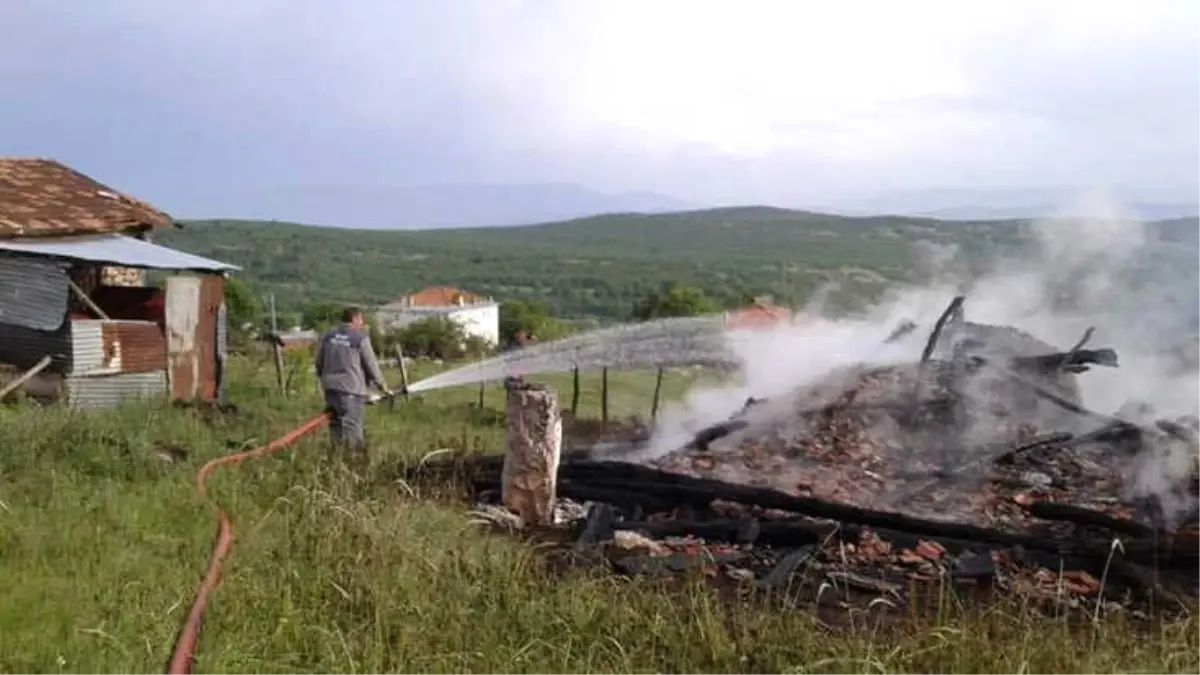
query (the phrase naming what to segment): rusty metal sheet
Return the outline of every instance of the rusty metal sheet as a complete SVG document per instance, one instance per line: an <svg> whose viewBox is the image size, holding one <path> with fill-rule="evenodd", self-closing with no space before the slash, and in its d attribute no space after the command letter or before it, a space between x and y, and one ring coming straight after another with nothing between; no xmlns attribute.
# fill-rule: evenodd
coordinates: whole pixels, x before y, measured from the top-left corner
<svg viewBox="0 0 1200 675"><path fill-rule="evenodd" d="M152 322L132 321L107 321L102 324L103 349L105 364L115 364L120 372L132 373L165 370L167 366L167 352L165 335L158 325Z"/></svg>
<svg viewBox="0 0 1200 675"><path fill-rule="evenodd" d="M199 394L201 377L200 368L200 356L196 339L201 310L201 279L196 276L169 276L166 284L165 321L168 361L168 377L171 397L177 399L193 399Z"/></svg>

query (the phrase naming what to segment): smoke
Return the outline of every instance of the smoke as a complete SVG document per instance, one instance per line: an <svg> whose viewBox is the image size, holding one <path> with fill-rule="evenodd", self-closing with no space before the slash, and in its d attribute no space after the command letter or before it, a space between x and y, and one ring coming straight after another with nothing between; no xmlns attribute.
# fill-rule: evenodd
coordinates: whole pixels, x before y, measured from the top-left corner
<svg viewBox="0 0 1200 675"><path fill-rule="evenodd" d="M1095 367L1077 377L1084 407L1118 417L1133 406L1149 407L1157 419L1196 415L1200 406L1200 375L1195 364L1180 362L1180 345L1196 346L1196 252L1160 242L1148 225L1128 217L1101 195L1088 195L1067 210L1074 216L1046 218L1023 225L1018 248L973 271L961 251L944 246L925 247L920 262L921 281L891 289L880 301L854 317L833 319L819 305L804 308L793 323L767 331L738 331L727 336L731 349L744 364L737 382L696 389L681 402L664 411L648 454L656 456L683 446L698 430L725 419L742 407L748 397L773 397L816 384L837 370L856 365L882 365L916 361L935 320L955 294L966 294L965 317L972 322L1013 326L1063 351L1072 347L1089 327L1096 329L1088 348L1112 347L1119 355L1119 368ZM1166 496L1194 462L1194 449L1186 444L1165 443L1144 454L1128 482L1135 491ZM906 318L920 327L902 339L886 345L884 339Z"/></svg>

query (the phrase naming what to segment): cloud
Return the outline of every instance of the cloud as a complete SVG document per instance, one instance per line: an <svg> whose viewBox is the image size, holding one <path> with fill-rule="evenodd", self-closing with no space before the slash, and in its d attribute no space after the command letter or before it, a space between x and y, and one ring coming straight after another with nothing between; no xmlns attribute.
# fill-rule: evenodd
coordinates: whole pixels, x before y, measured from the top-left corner
<svg viewBox="0 0 1200 675"><path fill-rule="evenodd" d="M186 199L190 186L331 184L345 181L379 184L485 180L572 180L607 189L655 189L698 201L803 202L830 195L862 195L880 188L922 188L942 186L1131 185L1194 198L1200 152L1197 5L1189 0L1096 3L1018 0L804 3L786 1L618 0L402 2L290 0L190 3L129 0L74 4L65 0L8 0L0 5L0 23L20 27L0 44L0 124L10 131L1 152L60 156L89 170Z"/></svg>

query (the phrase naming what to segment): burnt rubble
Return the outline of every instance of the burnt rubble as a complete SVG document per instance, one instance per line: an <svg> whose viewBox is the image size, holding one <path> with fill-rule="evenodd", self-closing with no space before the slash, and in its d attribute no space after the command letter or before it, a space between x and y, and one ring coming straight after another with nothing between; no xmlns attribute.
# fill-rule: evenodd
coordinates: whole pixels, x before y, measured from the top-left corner
<svg viewBox="0 0 1200 675"><path fill-rule="evenodd" d="M958 297L938 322L917 363L849 368L781 398L750 400L729 419L702 431L686 446L646 462L596 461L585 451L565 452L557 474L562 530L576 552L598 553L619 574L697 571L711 579L840 604L885 597L891 606L914 600L920 589L954 587L967 592L1016 596L1038 603L1156 612L1194 605L1200 583L1196 421L1109 416L1083 408L1075 378L1092 367L1117 367L1117 354L1110 349L1084 349L1092 331L1066 352L1009 328L967 323ZM428 463L410 471L410 480L452 474L470 487L474 500L493 504L498 498L502 456L473 456ZM1157 474L1153 490L1142 490L1141 472L1167 455L1186 458L1184 470Z"/></svg>

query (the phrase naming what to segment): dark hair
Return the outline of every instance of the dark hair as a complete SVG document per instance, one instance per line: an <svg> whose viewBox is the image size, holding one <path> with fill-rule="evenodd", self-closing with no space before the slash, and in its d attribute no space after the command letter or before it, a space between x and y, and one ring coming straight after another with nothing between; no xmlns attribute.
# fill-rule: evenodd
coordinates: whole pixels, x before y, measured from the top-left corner
<svg viewBox="0 0 1200 675"><path fill-rule="evenodd" d="M342 321L346 323L352 322L355 318L363 315L361 308L355 306L351 306L344 309L342 313Z"/></svg>

